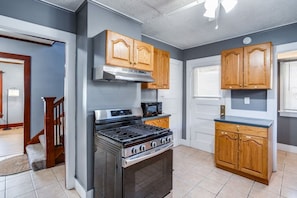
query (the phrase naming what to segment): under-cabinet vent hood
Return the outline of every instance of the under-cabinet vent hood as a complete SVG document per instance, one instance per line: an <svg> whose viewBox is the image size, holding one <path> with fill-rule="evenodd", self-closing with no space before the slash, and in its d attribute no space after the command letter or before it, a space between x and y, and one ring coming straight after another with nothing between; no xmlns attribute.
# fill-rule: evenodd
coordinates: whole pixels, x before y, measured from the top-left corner
<svg viewBox="0 0 297 198"><path fill-rule="evenodd" d="M126 82L124 81L131 82L153 82L154 80L151 76L151 72L149 72L138 70L127 68L119 67L115 66L103 65L102 66L98 66L94 67L93 72L93 80L110 81L119 81Z"/></svg>

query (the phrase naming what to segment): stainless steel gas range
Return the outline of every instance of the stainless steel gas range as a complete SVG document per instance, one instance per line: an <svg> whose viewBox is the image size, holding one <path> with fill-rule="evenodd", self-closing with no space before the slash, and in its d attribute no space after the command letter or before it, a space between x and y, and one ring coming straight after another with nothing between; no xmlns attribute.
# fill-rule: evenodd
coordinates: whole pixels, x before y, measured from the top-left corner
<svg viewBox="0 0 297 198"><path fill-rule="evenodd" d="M94 136L95 140L94 171L94 181L95 197L114 198L118 198L122 197L129 198L140 198L147 197L160 198L166 196L172 189L172 156L173 136L171 130L143 124L141 120L142 116L142 108L134 108L131 109L95 110L95 119Z"/></svg>

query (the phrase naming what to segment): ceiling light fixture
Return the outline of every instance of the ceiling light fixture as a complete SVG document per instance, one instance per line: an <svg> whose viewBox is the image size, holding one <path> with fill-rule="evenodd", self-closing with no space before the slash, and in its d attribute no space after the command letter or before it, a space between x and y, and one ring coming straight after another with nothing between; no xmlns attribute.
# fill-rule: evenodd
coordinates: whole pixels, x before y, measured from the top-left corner
<svg viewBox="0 0 297 198"><path fill-rule="evenodd" d="M216 22L216 26L215 29L218 29L218 17L220 9L220 3L224 9L226 13L230 12L236 5L237 4L237 0L205 0L205 2L204 6L206 10L203 16L208 17L210 21L214 20L215 18Z"/></svg>

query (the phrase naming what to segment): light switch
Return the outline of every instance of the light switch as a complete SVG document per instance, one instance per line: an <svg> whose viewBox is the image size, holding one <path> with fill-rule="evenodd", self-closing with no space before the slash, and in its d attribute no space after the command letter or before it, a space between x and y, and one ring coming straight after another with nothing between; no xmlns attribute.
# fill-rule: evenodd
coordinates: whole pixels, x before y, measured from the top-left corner
<svg viewBox="0 0 297 198"><path fill-rule="evenodd" d="M244 97L244 104L250 104L250 97Z"/></svg>

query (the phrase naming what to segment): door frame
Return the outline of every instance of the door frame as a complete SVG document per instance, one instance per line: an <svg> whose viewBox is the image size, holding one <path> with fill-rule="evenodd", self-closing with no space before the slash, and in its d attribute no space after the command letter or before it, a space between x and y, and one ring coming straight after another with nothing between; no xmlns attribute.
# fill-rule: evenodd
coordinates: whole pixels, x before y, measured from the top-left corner
<svg viewBox="0 0 297 198"><path fill-rule="evenodd" d="M23 153L25 153L27 144L30 140L30 133L31 135L30 129L31 123L30 118L31 102L30 104L31 98L31 88L30 84L31 80L31 56L27 56L23 55L0 52L0 57L2 58L15 59L24 61L24 105L23 114L24 114L23 118L24 136L24 140L23 138L24 144Z"/></svg>
<svg viewBox="0 0 297 198"><path fill-rule="evenodd" d="M65 68L64 93L65 101L64 99L66 117L65 118L65 160L66 174L65 181L67 190L76 187L76 188L80 187L78 181L77 183L75 178L76 154L76 140L75 136L76 132L76 86L72 86L76 84L76 35L72 33L36 24L5 16L0 15L0 28L2 28L14 32L25 34L57 41L64 42L65 44ZM80 189L84 190L83 187Z"/></svg>
<svg viewBox="0 0 297 198"><path fill-rule="evenodd" d="M192 124L191 119L192 121L191 110L191 106L193 91L193 69L197 67L205 66L210 65L221 65L221 56L219 55L214 55L216 56L212 56L201 58L186 61L186 115L187 119L186 120L186 140L182 140L183 144L188 145L186 146L191 146L191 128ZM217 101L221 103L221 100L223 100L224 93L222 90L222 98ZM211 152L210 150L207 152Z"/></svg>

